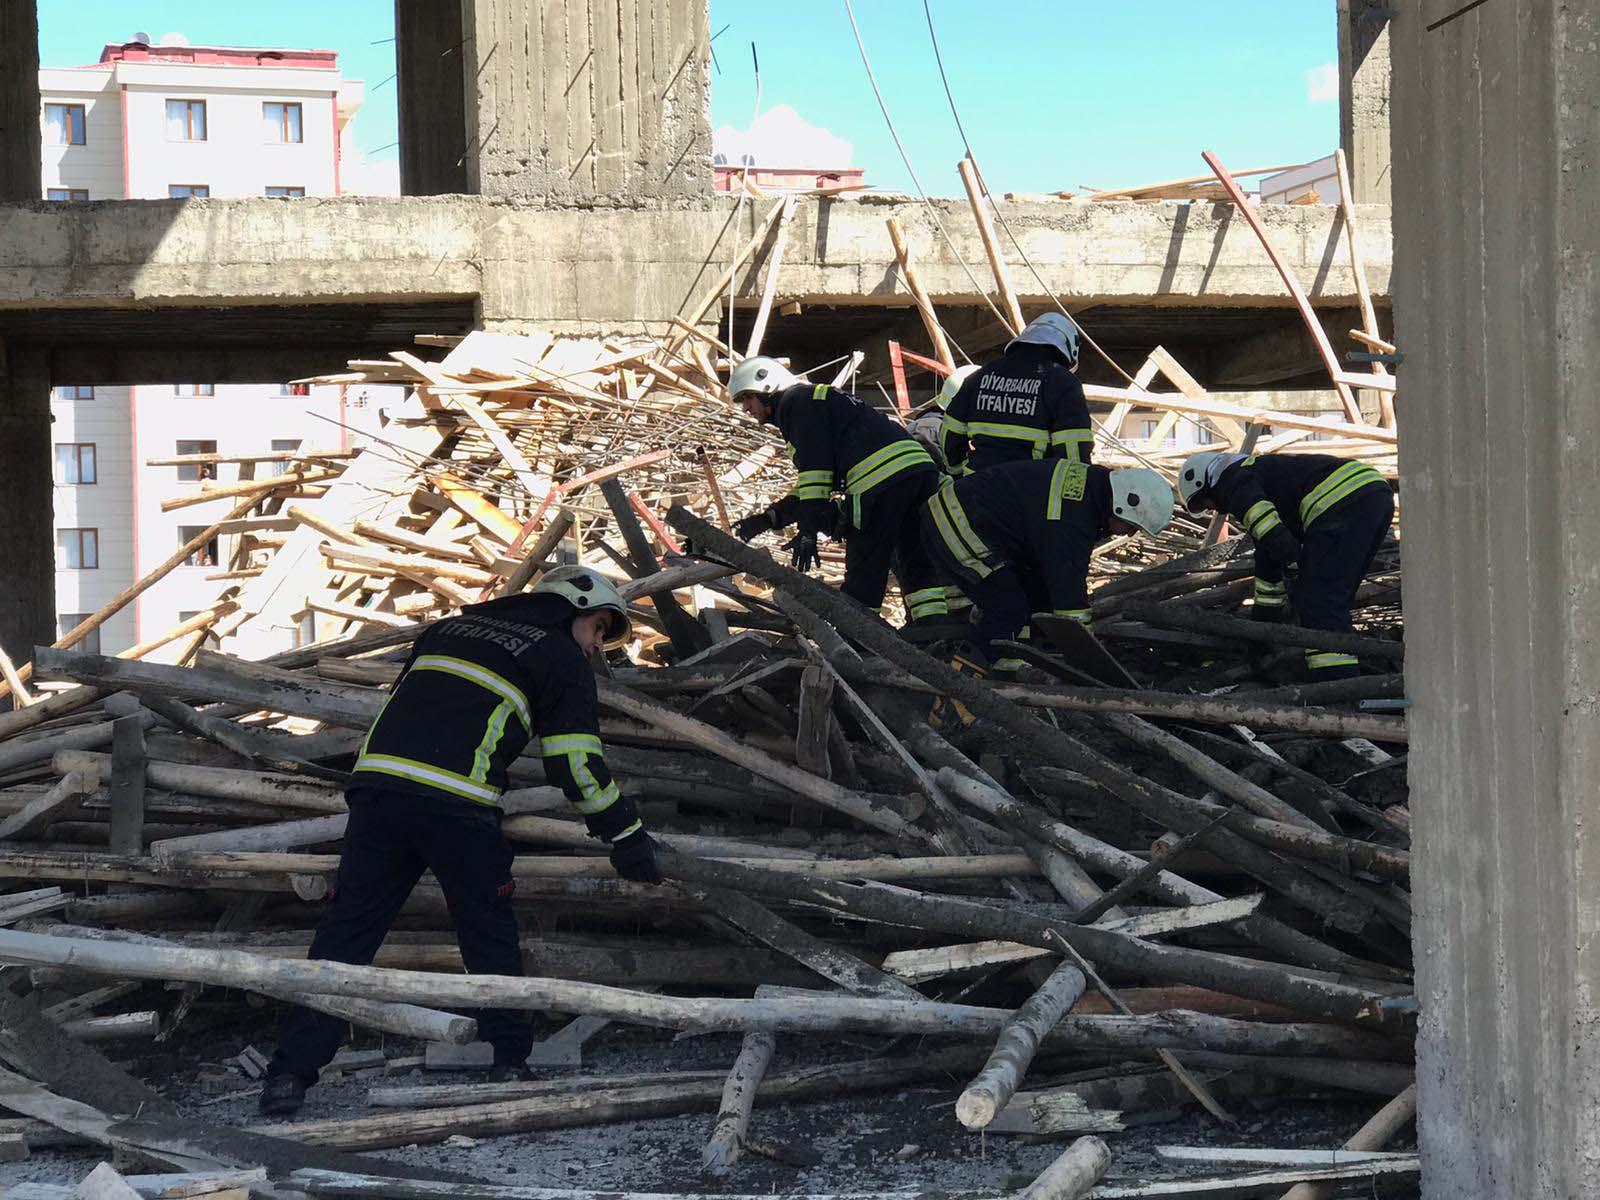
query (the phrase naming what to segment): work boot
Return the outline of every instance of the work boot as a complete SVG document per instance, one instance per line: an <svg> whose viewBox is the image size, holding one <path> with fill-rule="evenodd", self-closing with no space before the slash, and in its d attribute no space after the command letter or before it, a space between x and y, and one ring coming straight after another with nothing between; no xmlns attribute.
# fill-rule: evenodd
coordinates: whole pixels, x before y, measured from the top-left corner
<svg viewBox="0 0 1600 1200"><path fill-rule="evenodd" d="M307 1088L297 1075L287 1074L268 1075L258 1101L258 1113L267 1116L286 1116L294 1114L302 1107Z"/></svg>
<svg viewBox="0 0 1600 1200"><path fill-rule="evenodd" d="M935 729L960 730L970 727L976 719L966 705L954 697L941 695L934 699L927 718L929 724ZM986 677L985 667L957 653L951 660L951 665L957 672L968 675L980 680Z"/></svg>
<svg viewBox="0 0 1600 1200"><path fill-rule="evenodd" d="M490 1068L485 1080L490 1083L530 1082L535 1080L536 1076L530 1068L524 1063L499 1063Z"/></svg>

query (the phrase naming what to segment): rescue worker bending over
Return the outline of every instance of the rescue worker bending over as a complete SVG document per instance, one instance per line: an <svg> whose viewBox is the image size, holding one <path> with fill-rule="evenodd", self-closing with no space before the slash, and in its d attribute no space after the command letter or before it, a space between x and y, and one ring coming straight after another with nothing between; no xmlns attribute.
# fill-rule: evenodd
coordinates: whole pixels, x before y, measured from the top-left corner
<svg viewBox="0 0 1600 1200"><path fill-rule="evenodd" d="M1285 621L1291 604L1300 624L1312 629L1352 633L1351 609L1358 589L1391 524L1394 504L1390 486L1375 469L1363 463L1333 456L1305 454L1266 454L1248 457L1238 453L1205 452L1191 456L1180 470L1179 489L1189 509L1226 512L1251 538L1255 548L1255 577L1252 616L1258 620ZM1310 677L1320 682L1357 676L1359 663L1353 655L1310 648L1304 656Z"/></svg>
<svg viewBox="0 0 1600 1200"><path fill-rule="evenodd" d="M1036 611L1089 623L1087 578L1093 546L1111 534L1159 533L1171 519L1175 503L1170 485L1156 471L1140 468L1113 471L1096 465L1060 460L1006 464L960 479L946 479L925 506L921 525L928 550L976 603L980 615L970 635L951 661L956 670L981 678L990 673L995 641L1014 640ZM970 723L972 717L960 703L943 696L935 704L929 718L933 724Z"/></svg>
<svg viewBox="0 0 1600 1200"><path fill-rule="evenodd" d="M1062 457L1087 464L1092 458L1094 435L1083 390L1075 374L1079 358L1079 331L1071 319L1059 313L1046 313L1030 322L997 359L964 379L946 409L940 432L947 470L959 476L1004 463Z"/></svg>
<svg viewBox="0 0 1600 1200"><path fill-rule="evenodd" d="M598 734L596 683L587 656L627 639L630 625L625 602L610 582L585 567L564 566L548 572L531 592L474 605L424 631L363 744L347 794L349 814L336 883L309 950L309 958L368 965L424 870L431 869L447 901L467 972L520 977L522 958L513 906L512 851L501 831L500 800L511 764L535 737L549 782L561 787L593 835L609 845L612 865L625 879L660 882L653 841L607 771ZM286 1013L258 1107L265 1114L294 1113L343 1038L345 1021L298 1007ZM524 1078L534 1036L525 1014L506 1009L478 1013L480 1035L494 1047L493 1082Z"/></svg>
<svg viewBox="0 0 1600 1200"><path fill-rule="evenodd" d="M818 563L817 536L840 530L846 537L846 572L841 591L875 612L882 605L892 565L906 601L908 624L946 618L948 610L942 582L922 543L918 523L919 509L936 488L940 473L928 451L897 422L848 393L828 385L803 383L774 359L757 356L735 365L729 381L729 393L759 422L778 425L799 476L791 493L769 508L738 521L734 532L745 541L767 531L798 524L798 535L790 544L793 568L805 572ZM836 508L831 496L843 492L843 503Z"/></svg>

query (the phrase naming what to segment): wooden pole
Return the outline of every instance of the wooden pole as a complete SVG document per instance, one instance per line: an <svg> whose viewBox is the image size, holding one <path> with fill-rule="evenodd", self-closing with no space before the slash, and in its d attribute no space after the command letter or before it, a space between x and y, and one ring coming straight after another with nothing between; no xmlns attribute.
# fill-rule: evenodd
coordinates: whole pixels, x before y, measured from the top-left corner
<svg viewBox="0 0 1600 1200"><path fill-rule="evenodd" d="M752 357L760 354L763 340L775 296L790 224L799 198L791 192L784 200L778 223L773 247L766 266L767 272L760 304L750 333L745 356Z"/></svg>
<svg viewBox="0 0 1600 1200"><path fill-rule="evenodd" d="M1105 1142L1098 1137L1086 1136L1077 1140L1026 1188L1017 1194L1016 1200L1080 1200L1088 1195L1105 1173L1111 1163L1111 1153Z"/></svg>
<svg viewBox="0 0 1600 1200"><path fill-rule="evenodd" d="M969 155L959 161L958 167L975 219L980 237L993 272L1004 311L1013 335L1020 333L1025 324L1019 304L1011 285L991 219L985 206L975 167Z"/></svg>
<svg viewBox="0 0 1600 1200"><path fill-rule="evenodd" d="M110 777L110 825L109 848L111 853L135 855L143 853L146 770L145 719L137 713L119 717L114 721Z"/></svg>
<svg viewBox="0 0 1600 1200"><path fill-rule="evenodd" d="M775 1052L775 1036L766 1030L745 1034L741 1048L724 1085L720 1106L712 1133L702 1151L702 1166L713 1175L722 1175L731 1169L741 1155L759 1085Z"/></svg>
<svg viewBox="0 0 1600 1200"><path fill-rule="evenodd" d="M926 290L923 286L911 260L908 243L902 226L897 218L888 217L886 224L900 267L903 279L914 300L937 359L950 370L955 370L955 362L948 342Z"/></svg>
<svg viewBox="0 0 1600 1200"><path fill-rule="evenodd" d="M1350 1151L1377 1151L1416 1117L1417 1108L1417 1091L1414 1082L1381 1109L1346 1142L1343 1148ZM1284 1193L1281 1200L1330 1200L1338 1184L1319 1182L1297 1184Z"/></svg>
<svg viewBox="0 0 1600 1200"><path fill-rule="evenodd" d="M1206 151L1201 155L1228 194L1233 205L1255 234L1288 289L1332 380L1348 422L1361 423L1361 414L1348 386L1342 380L1343 372L1328 338L1301 284L1274 246L1257 213L1235 181L1212 152Z"/></svg>
<svg viewBox="0 0 1600 1200"><path fill-rule="evenodd" d="M1044 1037L1084 994L1087 982L1084 973L1071 963L1067 962L1060 965L1007 1023L982 1071L961 1093L956 1106L957 1117L967 1129L976 1130L988 1126L1017 1090Z"/></svg>

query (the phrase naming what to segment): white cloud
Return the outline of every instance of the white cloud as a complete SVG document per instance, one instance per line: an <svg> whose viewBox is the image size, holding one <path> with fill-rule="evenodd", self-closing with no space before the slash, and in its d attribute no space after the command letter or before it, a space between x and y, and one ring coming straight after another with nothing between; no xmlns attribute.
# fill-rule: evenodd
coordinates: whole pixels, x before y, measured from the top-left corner
<svg viewBox="0 0 1600 1200"><path fill-rule="evenodd" d="M791 105L780 104L760 114L748 130L740 130L725 125L715 130L713 147L715 155L731 164L740 164L743 155L751 154L754 165L766 167L817 168L840 168L852 165L853 147L851 143L805 121Z"/></svg>
<svg viewBox="0 0 1600 1200"><path fill-rule="evenodd" d="M1307 100L1311 103L1337 102L1339 95L1339 78L1337 65L1330 62L1307 71Z"/></svg>

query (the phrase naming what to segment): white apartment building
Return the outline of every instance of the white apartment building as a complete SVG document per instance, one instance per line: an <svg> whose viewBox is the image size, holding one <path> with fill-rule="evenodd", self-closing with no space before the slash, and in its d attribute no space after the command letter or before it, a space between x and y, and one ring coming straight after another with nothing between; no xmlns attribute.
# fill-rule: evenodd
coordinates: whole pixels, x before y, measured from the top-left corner
<svg viewBox="0 0 1600 1200"><path fill-rule="evenodd" d="M214 198L327 196L340 194L341 134L363 100L363 84L340 76L336 51L191 46L170 34L158 46L138 34L133 42L108 45L93 66L41 69L42 196L64 202L123 199L189 203ZM379 409L393 399L393 388L292 388L289 384L233 385L176 379L167 385L57 386L52 395L57 553L56 598L59 636L169 557L196 533L225 514L234 501L222 499L162 513L161 502L196 493L206 477L231 483L244 471L259 479L275 472L273 464L150 467L146 460L191 454L254 455L350 447L352 427L376 430ZM213 603L222 590L241 581L215 578L233 564L239 537L225 536L208 545L92 635L85 649L111 654L154 639Z"/></svg>

